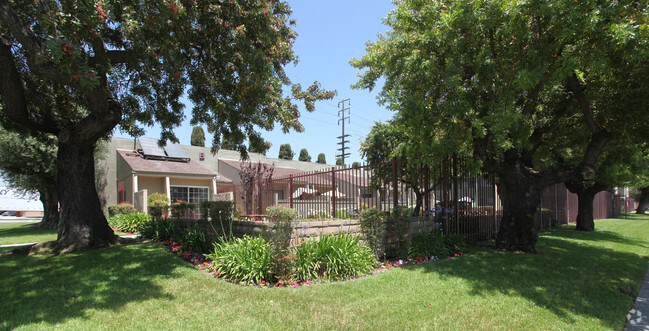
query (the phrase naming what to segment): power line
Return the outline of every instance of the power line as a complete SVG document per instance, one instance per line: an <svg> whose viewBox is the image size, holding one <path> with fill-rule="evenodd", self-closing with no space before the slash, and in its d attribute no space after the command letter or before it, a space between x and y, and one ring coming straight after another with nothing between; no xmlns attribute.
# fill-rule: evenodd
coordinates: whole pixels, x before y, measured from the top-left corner
<svg viewBox="0 0 649 331"><path fill-rule="evenodd" d="M342 142L336 143L342 146L337 150L341 152L335 157L341 157L343 166L345 165L345 158L351 154L345 151L350 148L345 146L345 144L350 142L346 138L352 136L345 133L345 120L350 121L350 109L349 107L350 103L350 99L343 99L339 104L339 109L338 114L342 118L338 120L338 124L342 123L342 135L338 137ZM347 102L347 107L345 106L345 102Z"/></svg>

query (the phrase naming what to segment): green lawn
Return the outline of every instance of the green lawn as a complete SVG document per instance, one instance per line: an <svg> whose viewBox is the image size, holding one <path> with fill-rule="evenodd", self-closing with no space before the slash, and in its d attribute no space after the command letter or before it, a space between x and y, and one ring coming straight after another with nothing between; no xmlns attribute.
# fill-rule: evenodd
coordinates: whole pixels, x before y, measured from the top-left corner
<svg viewBox="0 0 649 331"><path fill-rule="evenodd" d="M16 222L14 223L0 223L0 245L16 244L38 242L57 240L57 229L36 229L31 227L38 223L20 222Z"/></svg>
<svg viewBox="0 0 649 331"><path fill-rule="evenodd" d="M487 249L473 249L467 256L392 270L353 281L294 288L266 289L238 286L210 277L168 252L159 244L136 244L83 253L58 256L0 256L0 328L5 329L176 329L497 329L565 330L621 329L626 315L632 304L632 297L625 293L637 291L649 263L649 217L633 217L626 219L600 220L595 233L581 233L568 226L543 233L537 247L544 253L537 255L498 252Z"/></svg>

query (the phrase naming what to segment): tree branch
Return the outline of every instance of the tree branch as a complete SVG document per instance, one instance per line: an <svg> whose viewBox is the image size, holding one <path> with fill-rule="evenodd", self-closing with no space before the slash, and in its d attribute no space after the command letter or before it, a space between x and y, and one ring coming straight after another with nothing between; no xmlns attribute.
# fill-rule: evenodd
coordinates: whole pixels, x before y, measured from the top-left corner
<svg viewBox="0 0 649 331"><path fill-rule="evenodd" d="M4 104L3 110L6 116L15 123L25 128L54 134L58 134L60 127L60 120L53 116L45 116L29 108L26 100L25 93L21 77L16 67L10 46L2 42L0 45L0 93L2 96ZM51 110L45 112L51 114Z"/></svg>
<svg viewBox="0 0 649 331"><path fill-rule="evenodd" d="M29 27L22 22L8 1L0 1L0 20L9 30L14 37L20 44L25 51L25 55L31 69L49 80L63 84L70 80L69 76L60 71L57 65L50 61L39 61L34 57L42 51L47 48L42 41L37 38Z"/></svg>

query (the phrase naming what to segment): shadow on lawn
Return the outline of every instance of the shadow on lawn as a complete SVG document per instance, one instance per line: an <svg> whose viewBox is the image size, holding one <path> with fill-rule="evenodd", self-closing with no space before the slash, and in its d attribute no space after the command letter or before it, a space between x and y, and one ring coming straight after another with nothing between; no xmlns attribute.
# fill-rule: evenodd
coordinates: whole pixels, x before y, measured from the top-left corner
<svg viewBox="0 0 649 331"><path fill-rule="evenodd" d="M72 318L83 318L89 310L110 310L117 311L127 303L168 297L156 283L155 277L172 277L175 269L189 265L177 258L169 256L169 253L152 244L137 245L119 246L76 254L69 254L58 256L43 256L31 257L6 255L0 257L0 267L2 274L0 281L0 321L0 329L10 329L26 325L39 323L56 324Z"/></svg>
<svg viewBox="0 0 649 331"><path fill-rule="evenodd" d="M538 306L549 310L567 323L575 322L572 316L576 314L598 318L605 327L620 329L623 324L647 267L647 257L631 253L615 251L601 246L607 242L619 243L646 248L646 242L620 236L611 232L579 232L565 227L543 233L536 247L543 253L538 255L504 252L482 249L460 258L441 261L437 263L414 265L407 268L437 273L443 277L456 277L468 280L471 284L471 295L486 296L496 293L523 297ZM594 246L595 240L600 246Z"/></svg>

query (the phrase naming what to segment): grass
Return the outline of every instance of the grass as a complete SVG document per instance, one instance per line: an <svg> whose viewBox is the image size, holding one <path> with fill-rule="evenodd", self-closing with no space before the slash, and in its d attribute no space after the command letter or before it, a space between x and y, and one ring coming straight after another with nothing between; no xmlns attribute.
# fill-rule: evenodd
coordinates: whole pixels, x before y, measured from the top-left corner
<svg viewBox="0 0 649 331"><path fill-rule="evenodd" d="M161 245L152 243L117 246L102 250L58 256L0 256L0 328L73 330L80 329L155 329L159 328L226 329L495 329L574 330L621 329L634 299L629 295L637 291L648 265L649 216L633 216L626 219L600 220L596 222L597 232L587 233L573 231L575 226L565 226L542 234L537 247L544 254L536 255L500 252L478 247L465 256L396 269L352 281L295 288L269 289L237 286L208 276L165 250Z"/></svg>
<svg viewBox="0 0 649 331"><path fill-rule="evenodd" d="M21 222L13 222L11 223L0 223L0 245L17 244L48 241L56 240L57 236L57 229L42 229L32 228L32 226L39 223Z"/></svg>

